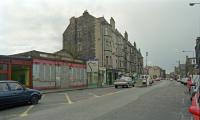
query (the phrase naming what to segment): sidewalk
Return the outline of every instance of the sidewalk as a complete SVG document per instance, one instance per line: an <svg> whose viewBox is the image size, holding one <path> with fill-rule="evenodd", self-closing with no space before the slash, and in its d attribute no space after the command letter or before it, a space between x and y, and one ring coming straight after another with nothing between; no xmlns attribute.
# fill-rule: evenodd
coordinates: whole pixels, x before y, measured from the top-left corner
<svg viewBox="0 0 200 120"><path fill-rule="evenodd" d="M113 87L113 85L106 85L108 86L96 87L90 87L76 88L69 88L57 89L43 90L41 90L42 95L43 94L54 93L58 92L71 91L80 90L89 89L93 89L104 88Z"/></svg>

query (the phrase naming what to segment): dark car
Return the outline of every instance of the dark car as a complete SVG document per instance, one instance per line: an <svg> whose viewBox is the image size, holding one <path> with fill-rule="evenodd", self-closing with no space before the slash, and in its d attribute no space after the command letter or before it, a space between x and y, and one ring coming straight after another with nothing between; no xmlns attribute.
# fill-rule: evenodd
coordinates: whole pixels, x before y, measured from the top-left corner
<svg viewBox="0 0 200 120"><path fill-rule="evenodd" d="M42 95L41 94L38 90L34 90L32 89L26 88L20 84L18 82L9 80L4 80L6 81L0 81L0 108L5 108L7 107L16 105L24 103L37 104L38 104L38 102L41 98Z"/></svg>

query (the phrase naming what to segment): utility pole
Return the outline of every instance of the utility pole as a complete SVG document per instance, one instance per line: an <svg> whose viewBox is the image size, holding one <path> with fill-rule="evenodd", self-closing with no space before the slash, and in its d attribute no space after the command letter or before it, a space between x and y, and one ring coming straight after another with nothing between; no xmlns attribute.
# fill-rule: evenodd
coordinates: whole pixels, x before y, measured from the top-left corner
<svg viewBox="0 0 200 120"><path fill-rule="evenodd" d="M146 69L148 75L148 69L147 62L148 52L146 52Z"/></svg>

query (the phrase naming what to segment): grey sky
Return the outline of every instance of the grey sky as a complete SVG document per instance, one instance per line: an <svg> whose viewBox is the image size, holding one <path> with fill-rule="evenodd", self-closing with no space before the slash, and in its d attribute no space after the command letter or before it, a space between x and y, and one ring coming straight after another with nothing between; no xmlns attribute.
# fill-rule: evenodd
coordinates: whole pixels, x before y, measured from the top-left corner
<svg viewBox="0 0 200 120"><path fill-rule="evenodd" d="M182 63L185 62L185 55L192 56L192 53L182 53L181 50L194 50L195 40L198 35L200 36L200 4L193 7L189 6L189 2L200 2L200 0L0 0L0 54L6 55L35 49L47 52L54 52L62 48L62 34L69 23L69 18L73 16L79 17L78 16L82 15L83 11L87 9L89 13L97 17L104 16L108 21L112 16L115 20L117 29L123 34L126 29L129 35L129 39L132 43L136 40L137 45L141 50L144 57L147 50L149 53L148 64L153 65L158 65L169 71L173 71L173 66L179 64L176 62L180 59Z"/></svg>

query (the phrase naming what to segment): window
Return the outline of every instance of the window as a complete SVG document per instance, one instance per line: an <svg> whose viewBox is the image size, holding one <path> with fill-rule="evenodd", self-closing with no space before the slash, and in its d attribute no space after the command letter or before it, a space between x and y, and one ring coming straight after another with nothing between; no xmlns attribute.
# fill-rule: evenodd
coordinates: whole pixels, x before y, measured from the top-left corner
<svg viewBox="0 0 200 120"><path fill-rule="evenodd" d="M112 65L112 57L110 55L110 65Z"/></svg>
<svg viewBox="0 0 200 120"><path fill-rule="evenodd" d="M105 27L105 35L108 35L108 28Z"/></svg>
<svg viewBox="0 0 200 120"><path fill-rule="evenodd" d="M0 70L7 70L7 64L0 64Z"/></svg>
<svg viewBox="0 0 200 120"><path fill-rule="evenodd" d="M0 92L4 92L9 90L8 89L7 83L0 83Z"/></svg>
<svg viewBox="0 0 200 120"><path fill-rule="evenodd" d="M77 38L80 38L81 36L81 32L79 31L77 31Z"/></svg>
<svg viewBox="0 0 200 120"><path fill-rule="evenodd" d="M108 65L108 56L106 56L106 65Z"/></svg>
<svg viewBox="0 0 200 120"><path fill-rule="evenodd" d="M81 52L82 51L82 47L80 41L77 45L78 47L78 51Z"/></svg>
<svg viewBox="0 0 200 120"><path fill-rule="evenodd" d="M9 83L9 84L11 91L22 90L23 90L23 88L20 84L16 83Z"/></svg>

